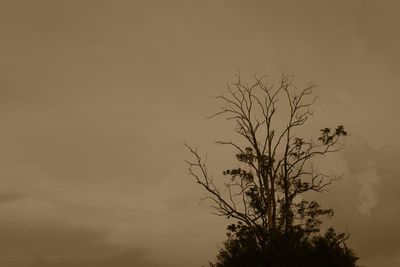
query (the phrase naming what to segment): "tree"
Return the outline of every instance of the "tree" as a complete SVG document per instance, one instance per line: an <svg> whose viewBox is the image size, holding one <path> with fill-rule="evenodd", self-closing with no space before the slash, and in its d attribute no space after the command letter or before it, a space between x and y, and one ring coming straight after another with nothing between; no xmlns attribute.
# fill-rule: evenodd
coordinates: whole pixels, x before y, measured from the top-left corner
<svg viewBox="0 0 400 267"><path fill-rule="evenodd" d="M203 188L207 194L203 200L210 200L213 213L239 221L231 226L225 252L232 252L236 250L244 255L256 258L272 248L271 244L282 238L288 238L295 243L299 242L306 247L316 247L317 240L324 240L329 243L333 240L319 236L322 215L333 216L332 209L322 209L316 201L307 201L304 196L309 192L322 192L338 177L331 177L318 171L312 163L315 158L343 149L342 138L347 135L342 124L333 129L325 128L321 129L317 140L303 138L296 135L297 128L304 125L313 114L310 108L317 98L312 94L316 84L310 84L300 91L294 84L294 76L283 75L277 86L267 83L263 77L254 76L251 83L243 82L238 73L236 83L228 84L226 93L216 97L222 102L221 110L209 118L222 117L234 122L236 133L241 137L241 141L216 141L221 145L234 147L235 155L240 167L224 170L222 174L224 183L222 188L217 185L213 177L208 173L205 160L203 160L198 151L188 144L186 146L194 157L194 161L187 161L189 173ZM282 124L282 116L286 116L286 122ZM246 247L245 251L236 249ZM224 266L242 266L240 265L220 265ZM219 256L223 257L222 250Z"/></svg>

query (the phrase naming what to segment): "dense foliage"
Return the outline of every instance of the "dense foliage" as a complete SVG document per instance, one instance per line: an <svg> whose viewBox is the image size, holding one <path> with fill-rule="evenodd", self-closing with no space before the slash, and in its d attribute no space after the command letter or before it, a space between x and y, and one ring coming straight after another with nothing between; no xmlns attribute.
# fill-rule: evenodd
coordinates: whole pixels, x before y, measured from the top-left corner
<svg viewBox="0 0 400 267"><path fill-rule="evenodd" d="M253 229L238 222L237 224L233 224L228 227L228 238L224 245L217 256L217 262L209 265L213 267L318 267L355 267L358 259L352 249L347 247L345 242L349 235L335 233L333 228L328 229L324 235L308 235L300 228L294 228L286 233L278 232L270 233L265 239L267 243L260 245L256 238L256 232L262 229Z"/></svg>

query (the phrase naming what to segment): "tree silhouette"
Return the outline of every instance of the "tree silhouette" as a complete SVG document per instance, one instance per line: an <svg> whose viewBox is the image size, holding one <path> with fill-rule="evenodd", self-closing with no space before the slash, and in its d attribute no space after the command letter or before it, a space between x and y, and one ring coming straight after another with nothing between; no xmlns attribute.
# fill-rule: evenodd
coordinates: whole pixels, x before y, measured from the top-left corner
<svg viewBox="0 0 400 267"><path fill-rule="evenodd" d="M306 236L301 229L295 228L285 233L275 232L269 233L268 242L262 246L259 245L255 237L259 229L249 227L240 223L229 225L228 240L224 243L225 247L221 249L217 257L217 264L209 264L213 267L260 267L266 266L281 267L296 266L301 267L305 266L310 267L354 267L358 258L355 255L352 249L348 248L345 243L349 235L341 234L336 234L332 227L323 235Z"/></svg>
<svg viewBox="0 0 400 267"><path fill-rule="evenodd" d="M222 103L219 111L209 118L222 116L235 123L235 132L242 138L239 142L223 140L216 143L233 147L240 167L223 170L223 187L218 186L213 177L207 172L206 162L192 146L185 144L194 157L194 161L187 161L189 172L208 194L202 199L211 201L211 207L216 215L236 219L238 223L228 226L228 239L225 243L225 249L221 249L216 266L354 266L356 259L352 250L347 248L344 242L348 236L341 234L337 235L331 228L323 237L319 234L322 216L333 216L332 209L324 209L315 201L307 201L304 195L308 192L323 192L326 187L339 178L329 176L319 171L312 163L314 158L339 151L344 148L341 139L348 134L341 124L334 129L328 128L321 129L318 139L307 139L297 136L295 131L313 115L310 108L317 98L312 94L316 84L310 84L303 89L297 89L293 82L295 77L283 75L277 86L267 83L263 77L254 76L251 83L243 82L237 73L237 82L228 85L226 93L217 97ZM338 264L343 260L342 265L330 263L333 257ZM293 260L301 264L294 265ZM285 122L281 123L284 116Z"/></svg>

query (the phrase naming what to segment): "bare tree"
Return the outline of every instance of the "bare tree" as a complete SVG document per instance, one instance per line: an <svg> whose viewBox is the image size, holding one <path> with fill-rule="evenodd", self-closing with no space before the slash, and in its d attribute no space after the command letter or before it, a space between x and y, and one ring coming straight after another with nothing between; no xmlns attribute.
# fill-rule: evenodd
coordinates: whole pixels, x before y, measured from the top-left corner
<svg viewBox="0 0 400 267"><path fill-rule="evenodd" d="M220 111L210 117L222 117L234 122L235 132L242 138L240 142L223 140L215 142L221 145L233 147L236 151L236 157L242 167L223 171L224 181L224 187L218 187L207 170L206 163L196 149L189 145L185 144L194 157L193 161L187 161L189 173L204 189L207 193L206 199L211 201L214 214L234 218L250 227L254 227L269 232L277 231L283 233L294 227L299 227L309 233L317 232L321 221L317 218L321 215L331 215L333 210L323 210L316 201L306 201L303 197L305 193L312 191L321 192L336 179L319 172L311 163L313 158L339 151L343 146L339 140L347 134L343 126L338 126L334 129L326 128L320 130L320 137L316 140L299 138L294 131L299 127L304 125L313 114L310 108L316 100L313 91L315 84L310 84L303 89L295 88L293 76L283 75L277 85L267 83L263 77L254 76L251 83L243 82L238 73L236 82L227 86L227 92L216 97L221 101ZM261 234L256 237L261 243L265 235Z"/></svg>

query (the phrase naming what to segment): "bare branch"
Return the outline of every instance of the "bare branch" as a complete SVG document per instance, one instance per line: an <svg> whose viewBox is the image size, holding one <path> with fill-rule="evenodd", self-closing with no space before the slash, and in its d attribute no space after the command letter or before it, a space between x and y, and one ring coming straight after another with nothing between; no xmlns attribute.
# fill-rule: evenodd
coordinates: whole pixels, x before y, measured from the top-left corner
<svg viewBox="0 0 400 267"><path fill-rule="evenodd" d="M315 170L307 164L314 158L337 152L343 148L340 139L347 134L342 126L338 126L334 132L327 128L321 130L321 137L316 141L305 141L294 133L298 127L304 125L313 114L311 107L318 98L312 93L316 85L311 83L303 89L299 89L293 84L295 76L282 75L278 85L264 83L264 77L253 76L253 81L249 83L241 81L240 73L236 73L236 82L227 86L226 93L215 98L222 103L219 110L208 118L213 118L221 116L233 122L235 131L242 139L243 144L232 141L217 141L216 144L232 146L235 150L237 159L240 163L240 168L225 171L221 183L223 190L219 189L214 183L214 179L207 173L206 160L202 160L197 150L186 144L195 161L186 161L189 174L194 177L197 183L201 185L208 195L201 199L211 201L213 211L216 215L237 219L249 225L258 225L270 230L285 231L295 225L295 206L294 199L304 193L311 191L322 192L333 182L337 180ZM284 126L275 126L276 122L283 119L276 110L281 110L282 105L286 105L288 116L285 112ZM308 207L315 209L316 205Z"/></svg>

